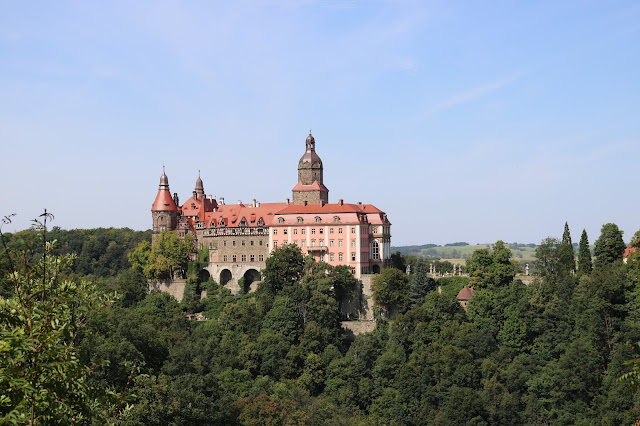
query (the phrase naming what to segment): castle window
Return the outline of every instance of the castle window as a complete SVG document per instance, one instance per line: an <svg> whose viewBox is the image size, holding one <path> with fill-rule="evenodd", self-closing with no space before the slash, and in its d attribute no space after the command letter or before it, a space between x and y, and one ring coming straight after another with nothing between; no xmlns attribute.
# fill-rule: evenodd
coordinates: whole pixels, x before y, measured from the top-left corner
<svg viewBox="0 0 640 426"><path fill-rule="evenodd" d="M343 233L343 229L342 228L338 228L338 233L341 234Z"/></svg>
<svg viewBox="0 0 640 426"><path fill-rule="evenodd" d="M261 246L263 245L263 241L261 239L259 242L260 247Z"/></svg>
<svg viewBox="0 0 640 426"><path fill-rule="evenodd" d="M339 253L338 255L338 259L341 263L343 260L343 253Z"/></svg>
<svg viewBox="0 0 640 426"><path fill-rule="evenodd" d="M334 232L334 228L330 228L329 231L330 234L333 234Z"/></svg>
<svg viewBox="0 0 640 426"><path fill-rule="evenodd" d="M298 232L297 231L299 230L295 229L293 231L294 236L295 234L296 236Z"/></svg>
<svg viewBox="0 0 640 426"><path fill-rule="evenodd" d="M251 254L253 255L250 255L250 262L254 262L255 260L255 255Z"/></svg>
<svg viewBox="0 0 640 426"><path fill-rule="evenodd" d="M260 254L258 258L259 261L262 262L264 261L264 255Z"/></svg>
<svg viewBox="0 0 640 426"><path fill-rule="evenodd" d="M242 246L246 246L246 240L242 240L241 243Z"/></svg>
<svg viewBox="0 0 640 426"><path fill-rule="evenodd" d="M228 257L227 255L223 255L223 262L227 262L228 261Z"/></svg>
<svg viewBox="0 0 640 426"><path fill-rule="evenodd" d="M351 255L351 260L354 261L356 260L356 256L355 252L352 252Z"/></svg>
<svg viewBox="0 0 640 426"><path fill-rule="evenodd" d="M339 216L334 216L333 218L333 222L335 223L339 223L340 219Z"/></svg>
<svg viewBox="0 0 640 426"><path fill-rule="evenodd" d="M254 244L254 240L251 240L250 243L251 246L255 245Z"/></svg>
<svg viewBox="0 0 640 426"><path fill-rule="evenodd" d="M324 246L324 240L322 239L319 240L319 245L322 246Z"/></svg>
<svg viewBox="0 0 640 426"><path fill-rule="evenodd" d="M332 252L330 255L330 261L332 261L332 263L335 259L334 255Z"/></svg>
<svg viewBox="0 0 640 426"><path fill-rule="evenodd" d="M316 243L315 240L311 240L311 247L315 247L316 244L314 243Z"/></svg>
<svg viewBox="0 0 640 426"><path fill-rule="evenodd" d="M161 216L160 219L161 222L164 222L164 216Z"/></svg>
<svg viewBox="0 0 640 426"><path fill-rule="evenodd" d="M232 246L236 246L236 240L233 240L232 242Z"/></svg>
<svg viewBox="0 0 640 426"><path fill-rule="evenodd" d="M191 209L195 209L196 207L195 203L192 203L191 205Z"/></svg>
<svg viewBox="0 0 640 426"><path fill-rule="evenodd" d="M273 235L277 235L277 229L274 229L273 231Z"/></svg>
<svg viewBox="0 0 640 426"><path fill-rule="evenodd" d="M306 245L306 243L303 239L301 242L301 248L304 248Z"/></svg>
<svg viewBox="0 0 640 426"><path fill-rule="evenodd" d="M339 240L338 242L338 246L341 247L343 247L343 240Z"/></svg>
<svg viewBox="0 0 640 426"><path fill-rule="evenodd" d="M329 244L330 247L334 247L334 240L330 240L330 244L329 242L330 246Z"/></svg>
<svg viewBox="0 0 640 426"><path fill-rule="evenodd" d="M356 228L354 227L351 228L351 233L354 234L352 233L356 233Z"/></svg>
<svg viewBox="0 0 640 426"><path fill-rule="evenodd" d="M303 218L301 217L297 217L297 223L303 223Z"/></svg>
<svg viewBox="0 0 640 426"><path fill-rule="evenodd" d="M315 234L316 233L316 229L314 228L311 229L311 234Z"/></svg>
<svg viewBox="0 0 640 426"><path fill-rule="evenodd" d="M374 260L378 260L379 258L379 246L378 242L374 240L372 244L372 257Z"/></svg>
<svg viewBox="0 0 640 426"><path fill-rule="evenodd" d="M262 218L261 217L258 221L258 226L263 226L264 224L264 222Z"/></svg>
<svg viewBox="0 0 640 426"><path fill-rule="evenodd" d="M320 261L324 261L324 254L320 254L319 259Z"/></svg>
<svg viewBox="0 0 640 426"><path fill-rule="evenodd" d="M283 232L284 235L287 235L288 234L288 230L286 229L284 229Z"/></svg>
<svg viewBox="0 0 640 426"><path fill-rule="evenodd" d="M321 221L321 218L318 216L315 217L315 222L318 223L322 222Z"/></svg>
<svg viewBox="0 0 640 426"><path fill-rule="evenodd" d="M303 236L306 232L306 231L303 227L303 229L301 229L301 233Z"/></svg>
<svg viewBox="0 0 640 426"><path fill-rule="evenodd" d="M232 262L236 262L237 260L237 255L234 254L232 257Z"/></svg>
<svg viewBox="0 0 640 426"><path fill-rule="evenodd" d="M241 257L241 261L244 262L246 262L247 258L246 254L243 254Z"/></svg>
<svg viewBox="0 0 640 426"><path fill-rule="evenodd" d="M273 248L276 249L277 249L277 241L274 241L273 244Z"/></svg>
<svg viewBox="0 0 640 426"><path fill-rule="evenodd" d="M355 245L356 241L355 240L351 240L351 247L355 248L356 244Z"/></svg>
<svg viewBox="0 0 640 426"><path fill-rule="evenodd" d="M227 245L227 240L224 240L223 242L223 246L226 247Z"/></svg>
<svg viewBox="0 0 640 426"><path fill-rule="evenodd" d="M248 226L247 225L247 223L245 217L243 217L240 222L239 226L244 227Z"/></svg>
<svg viewBox="0 0 640 426"><path fill-rule="evenodd" d="M284 218L280 217L279 219L278 217L278 223L280 224L284 223Z"/></svg>

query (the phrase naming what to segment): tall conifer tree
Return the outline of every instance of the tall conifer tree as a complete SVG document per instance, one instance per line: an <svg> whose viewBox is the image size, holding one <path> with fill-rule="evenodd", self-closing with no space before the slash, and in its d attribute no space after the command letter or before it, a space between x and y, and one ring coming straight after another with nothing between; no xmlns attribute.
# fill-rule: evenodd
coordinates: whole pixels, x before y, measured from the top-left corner
<svg viewBox="0 0 640 426"><path fill-rule="evenodd" d="M563 270L567 272L571 272L575 271L575 258L569 227L567 221L565 224L564 231L562 241L559 248L559 256L560 266Z"/></svg>
<svg viewBox="0 0 640 426"><path fill-rule="evenodd" d="M578 273L581 275L590 273L592 269L592 257L589 245L587 233L585 229L583 230L579 244L578 261Z"/></svg>

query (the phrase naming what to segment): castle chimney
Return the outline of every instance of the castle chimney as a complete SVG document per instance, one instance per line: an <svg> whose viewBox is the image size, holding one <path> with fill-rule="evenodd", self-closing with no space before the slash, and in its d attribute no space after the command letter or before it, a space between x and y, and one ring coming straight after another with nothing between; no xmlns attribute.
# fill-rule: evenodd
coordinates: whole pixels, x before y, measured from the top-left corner
<svg viewBox="0 0 640 426"><path fill-rule="evenodd" d="M358 206L359 206L362 211L363 209L363 207L362 202L358 202Z"/></svg>
<svg viewBox="0 0 640 426"><path fill-rule="evenodd" d="M223 205L225 204L224 199L224 197L220 197L219 202L218 204Z"/></svg>
<svg viewBox="0 0 640 426"><path fill-rule="evenodd" d="M286 200L286 205L289 206L290 204L290 200L288 197Z"/></svg>
<svg viewBox="0 0 640 426"><path fill-rule="evenodd" d="M339 199L338 205L339 204L341 207L343 204L343 199Z"/></svg>
<svg viewBox="0 0 640 426"><path fill-rule="evenodd" d="M256 207L257 201L256 203L256 199L253 199L252 202L252 207Z"/></svg>

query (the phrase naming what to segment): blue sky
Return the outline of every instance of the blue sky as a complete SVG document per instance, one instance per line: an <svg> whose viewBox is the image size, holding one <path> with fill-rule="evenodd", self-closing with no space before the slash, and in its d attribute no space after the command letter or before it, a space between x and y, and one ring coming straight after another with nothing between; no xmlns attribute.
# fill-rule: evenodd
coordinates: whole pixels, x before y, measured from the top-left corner
<svg viewBox="0 0 640 426"><path fill-rule="evenodd" d="M18 214L4 232L22 229L45 208L55 214L54 224L64 228L125 227L147 229L163 163L173 192L189 197L200 169L206 192L230 201L284 201L297 181L296 170L309 127L313 129L331 201L368 202L386 211L392 222L392 245L456 242L537 242L548 236L560 236L567 220L576 242L585 227L593 243L603 223L614 222L624 231L626 242L640 227L637 168L640 152L640 4L636 1L315 1L270 1L0 2L0 215Z"/></svg>

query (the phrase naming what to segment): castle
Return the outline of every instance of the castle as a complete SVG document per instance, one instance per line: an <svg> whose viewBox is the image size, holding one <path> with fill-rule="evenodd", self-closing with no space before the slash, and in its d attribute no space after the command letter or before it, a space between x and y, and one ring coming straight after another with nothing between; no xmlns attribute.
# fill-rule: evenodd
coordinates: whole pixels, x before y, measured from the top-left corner
<svg viewBox="0 0 640 426"><path fill-rule="evenodd" d="M198 176L192 196L180 206L178 195L170 193L168 178L165 172L161 175L158 193L151 209L152 217L152 238L154 242L158 234L164 231L175 231L182 237L188 234L192 235L198 249L209 248L209 264L201 273L201 279L207 279L210 275L220 284L236 293L241 290L253 291L261 278L260 272L265 266L265 260L271 251L286 244L295 244L306 254L332 265L348 265L355 277L360 279L363 274L377 273L390 261L390 223L385 213L371 204L348 204L340 200L336 203L329 203L328 191L323 182L323 164L315 149L315 139L310 133L305 142L305 151L298 164L298 181L292 190L292 203L289 199L279 203L261 203L254 200L249 204L225 204L224 199L215 200L211 195L206 196L202 179ZM246 287L240 290L240 283Z"/></svg>

